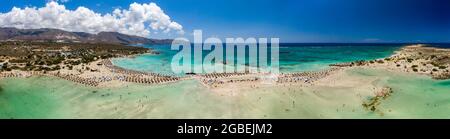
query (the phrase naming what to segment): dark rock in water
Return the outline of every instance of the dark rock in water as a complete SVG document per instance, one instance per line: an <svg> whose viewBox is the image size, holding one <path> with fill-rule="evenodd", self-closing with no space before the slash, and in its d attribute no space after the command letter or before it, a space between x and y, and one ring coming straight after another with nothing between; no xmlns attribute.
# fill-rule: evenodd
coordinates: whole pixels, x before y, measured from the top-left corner
<svg viewBox="0 0 450 139"><path fill-rule="evenodd" d="M380 105L382 100L387 99L393 92L392 88L388 87L385 87L380 90L382 91L376 92L376 96L369 98L368 101L364 102L363 102L362 106L368 110L370 110L372 112L379 112L382 116L383 114L379 109L379 105Z"/></svg>
<svg viewBox="0 0 450 139"><path fill-rule="evenodd" d="M328 66L342 67L350 67L354 64L352 63L337 63L335 64L331 64Z"/></svg>
<svg viewBox="0 0 450 139"><path fill-rule="evenodd" d="M358 66L362 66L367 64L367 62L363 60L358 60L358 61L343 63L330 64L329 66L342 67L347 67Z"/></svg>
<svg viewBox="0 0 450 139"><path fill-rule="evenodd" d="M450 79L450 73L448 72L443 72L445 73L436 74L432 74L432 77L433 79L442 80Z"/></svg>

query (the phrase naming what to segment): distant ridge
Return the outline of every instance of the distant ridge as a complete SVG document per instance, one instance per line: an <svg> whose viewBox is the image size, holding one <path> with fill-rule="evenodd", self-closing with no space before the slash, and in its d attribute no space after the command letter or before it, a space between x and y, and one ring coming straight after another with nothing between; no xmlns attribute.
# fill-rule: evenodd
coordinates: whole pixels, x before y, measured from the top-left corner
<svg viewBox="0 0 450 139"><path fill-rule="evenodd" d="M126 44L168 44L173 41L170 39L151 39L137 36L129 35L124 34L116 32L101 32L97 34L93 34L82 32L71 32L58 29L43 28L41 29L25 29L9 28L11 27L6 28L0 27L0 41L45 41L68 42L93 43L103 43Z"/></svg>

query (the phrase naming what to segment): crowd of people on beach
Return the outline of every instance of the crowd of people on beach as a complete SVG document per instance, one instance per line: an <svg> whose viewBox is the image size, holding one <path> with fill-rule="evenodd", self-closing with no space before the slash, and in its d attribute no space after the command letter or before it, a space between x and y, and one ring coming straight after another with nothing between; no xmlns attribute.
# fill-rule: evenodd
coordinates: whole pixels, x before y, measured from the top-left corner
<svg viewBox="0 0 450 139"><path fill-rule="evenodd" d="M200 77L202 77L200 81L204 84L211 87L217 87L218 85L222 85L226 83L236 83L249 82L262 81L261 76L268 76L266 75L252 75L248 73L212 73L208 74L200 75ZM314 72L308 72L286 73L281 73L277 75L276 76L276 83L280 84L287 83L311 83L316 80L323 78L329 75L334 71L335 71L341 68L330 68L330 69ZM248 76L243 76L245 75L250 75Z"/></svg>
<svg viewBox="0 0 450 139"><path fill-rule="evenodd" d="M208 73L203 75L202 76L202 77L207 78L219 78L232 77L246 75L249 73Z"/></svg>
<svg viewBox="0 0 450 139"><path fill-rule="evenodd" d="M113 74L111 75L101 75L99 76L91 75L88 77L83 77L78 74L71 74L58 72L36 71L31 71L9 72L0 72L0 78L16 77L20 77L24 78L37 75L44 75L56 77L71 81L89 86L95 87L100 85L100 83L109 82L115 80L126 82L140 83L147 84L158 84L177 81L181 79L180 77L176 77L163 75L155 73L142 72L124 69L113 65L110 60L103 60L99 65L103 65L109 69Z"/></svg>
<svg viewBox="0 0 450 139"><path fill-rule="evenodd" d="M6 72L0 73L0 77L27 77L35 75L47 75L56 77L71 81L82 84L90 86L99 86L99 84L105 82L109 82L115 80L126 82L138 83L147 84L158 84L170 82L174 82L180 80L193 77L194 76L179 77L163 75L157 73L145 72L130 70L115 66L109 59L105 59L107 60L103 60L96 65L101 66L105 66L112 74L108 74L97 76L93 75L89 75L89 77L85 77L75 74L65 74L58 72L33 71L23 72ZM211 73L198 75L202 83L209 86L214 86L222 84L229 83L252 82L261 80L258 75L252 75L249 73L239 73ZM313 81L329 75L329 73L339 68L332 68L327 70L315 72L284 73L277 75L277 83L283 83L302 82L309 83ZM248 77L245 75L251 75Z"/></svg>
<svg viewBox="0 0 450 139"><path fill-rule="evenodd" d="M111 72L115 73L124 74L135 75L150 76L163 77L167 78L171 78L171 76L161 74L157 73L150 72L146 72L131 70L120 67L113 65L113 64L110 59L105 59L100 62L100 64L104 65L106 67L111 70Z"/></svg>
<svg viewBox="0 0 450 139"><path fill-rule="evenodd" d="M140 77L128 76L124 76L124 77L119 79L120 81L131 82L137 83L152 84L157 84L169 82L173 82L179 80L177 77Z"/></svg>
<svg viewBox="0 0 450 139"><path fill-rule="evenodd" d="M228 78L243 76L243 75L247 75L250 73L243 72L245 73L241 73L235 72L237 73L209 73L200 75L201 79L200 81L204 84L208 86L215 86L226 83L239 82L248 81L252 81L254 80L244 79L230 79ZM227 78L227 80L225 81L220 79L224 79Z"/></svg>
<svg viewBox="0 0 450 139"><path fill-rule="evenodd" d="M201 82L206 85L210 86L214 86L221 85L227 83L233 83L248 82L252 82L261 80L257 77L255 77L253 78L237 79L229 79L223 80L216 78L212 79L214 78L207 78L201 79Z"/></svg>
<svg viewBox="0 0 450 139"><path fill-rule="evenodd" d="M24 75L20 73L2 73L4 72L0 73L0 77L3 78L18 77L24 77Z"/></svg>
<svg viewBox="0 0 450 139"><path fill-rule="evenodd" d="M119 75L114 77L113 79L121 81L138 83L151 84L157 84L169 82L173 82L181 79L178 77L169 76L156 73L149 72L145 72L130 70L115 66L111 61L112 60L104 60L100 63L108 68L112 73L119 74Z"/></svg>
<svg viewBox="0 0 450 139"><path fill-rule="evenodd" d="M50 73L46 74L48 75L60 78L74 82L82 84L89 86L93 86L94 87L99 85L99 82L98 81L87 78L83 78L78 76L65 74L55 73Z"/></svg>
<svg viewBox="0 0 450 139"><path fill-rule="evenodd" d="M24 78L33 76L38 75L44 75L45 72L43 71L29 71L25 72L21 71L22 72L0 72L0 77L3 78L15 77Z"/></svg>
<svg viewBox="0 0 450 139"><path fill-rule="evenodd" d="M21 72L17 73L9 72L4 72L0 73L0 77L6 78L11 77L16 77L25 78L38 75L44 75L56 77L60 78L74 82L90 86L98 86L99 84L100 83L94 80L83 78L73 75L63 74L52 72L47 73L42 71L30 71L28 72Z"/></svg>
<svg viewBox="0 0 450 139"><path fill-rule="evenodd" d="M330 69L314 72L307 72L289 73L282 73L278 78L278 83L290 83L294 82L295 83L299 82L310 83L314 81L325 77L329 75L334 71L338 70L340 68L330 68Z"/></svg>

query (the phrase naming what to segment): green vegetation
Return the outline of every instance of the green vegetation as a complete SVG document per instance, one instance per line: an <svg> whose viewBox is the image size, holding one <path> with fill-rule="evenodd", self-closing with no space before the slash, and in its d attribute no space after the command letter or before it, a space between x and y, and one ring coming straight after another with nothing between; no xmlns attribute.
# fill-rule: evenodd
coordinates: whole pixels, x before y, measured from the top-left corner
<svg viewBox="0 0 450 139"><path fill-rule="evenodd" d="M440 67L438 66L440 65L435 62L431 62L432 65L436 67Z"/></svg>
<svg viewBox="0 0 450 139"><path fill-rule="evenodd" d="M1 70L6 71L10 71L11 69L24 70L35 70L39 71L46 70L57 70L61 69L60 64L71 65L78 65L84 63L89 63L99 59L104 59L133 54L139 54L148 52L147 48L129 46L113 44L70 43L41 42L24 42L0 42L0 56L4 56L6 58L1 60L9 59L8 63L3 64ZM68 66L69 70L73 68L72 66Z"/></svg>
<svg viewBox="0 0 450 139"><path fill-rule="evenodd" d="M415 59L409 58L406 60L410 63Z"/></svg>
<svg viewBox="0 0 450 139"><path fill-rule="evenodd" d="M380 92L377 92L377 95L373 97L370 97L367 101L363 102L362 106L366 109L371 111L372 112L380 112L380 114L382 114L379 108L379 106L381 103L381 101L386 99L391 96L393 92L392 88L388 87L384 87Z"/></svg>

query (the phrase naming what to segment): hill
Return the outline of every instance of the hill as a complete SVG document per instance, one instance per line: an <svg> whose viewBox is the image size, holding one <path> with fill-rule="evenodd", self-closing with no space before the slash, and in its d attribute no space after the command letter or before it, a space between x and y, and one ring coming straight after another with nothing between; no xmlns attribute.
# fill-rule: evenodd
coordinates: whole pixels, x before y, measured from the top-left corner
<svg viewBox="0 0 450 139"><path fill-rule="evenodd" d="M28 29L6 28L0 28L0 41L36 41L40 42L44 41L67 42L93 43L103 43L126 44L167 44L173 41L170 39L151 39L143 37L128 35L116 32L101 32L97 34L93 34L82 32L72 32L56 29L45 28L39 29Z"/></svg>

